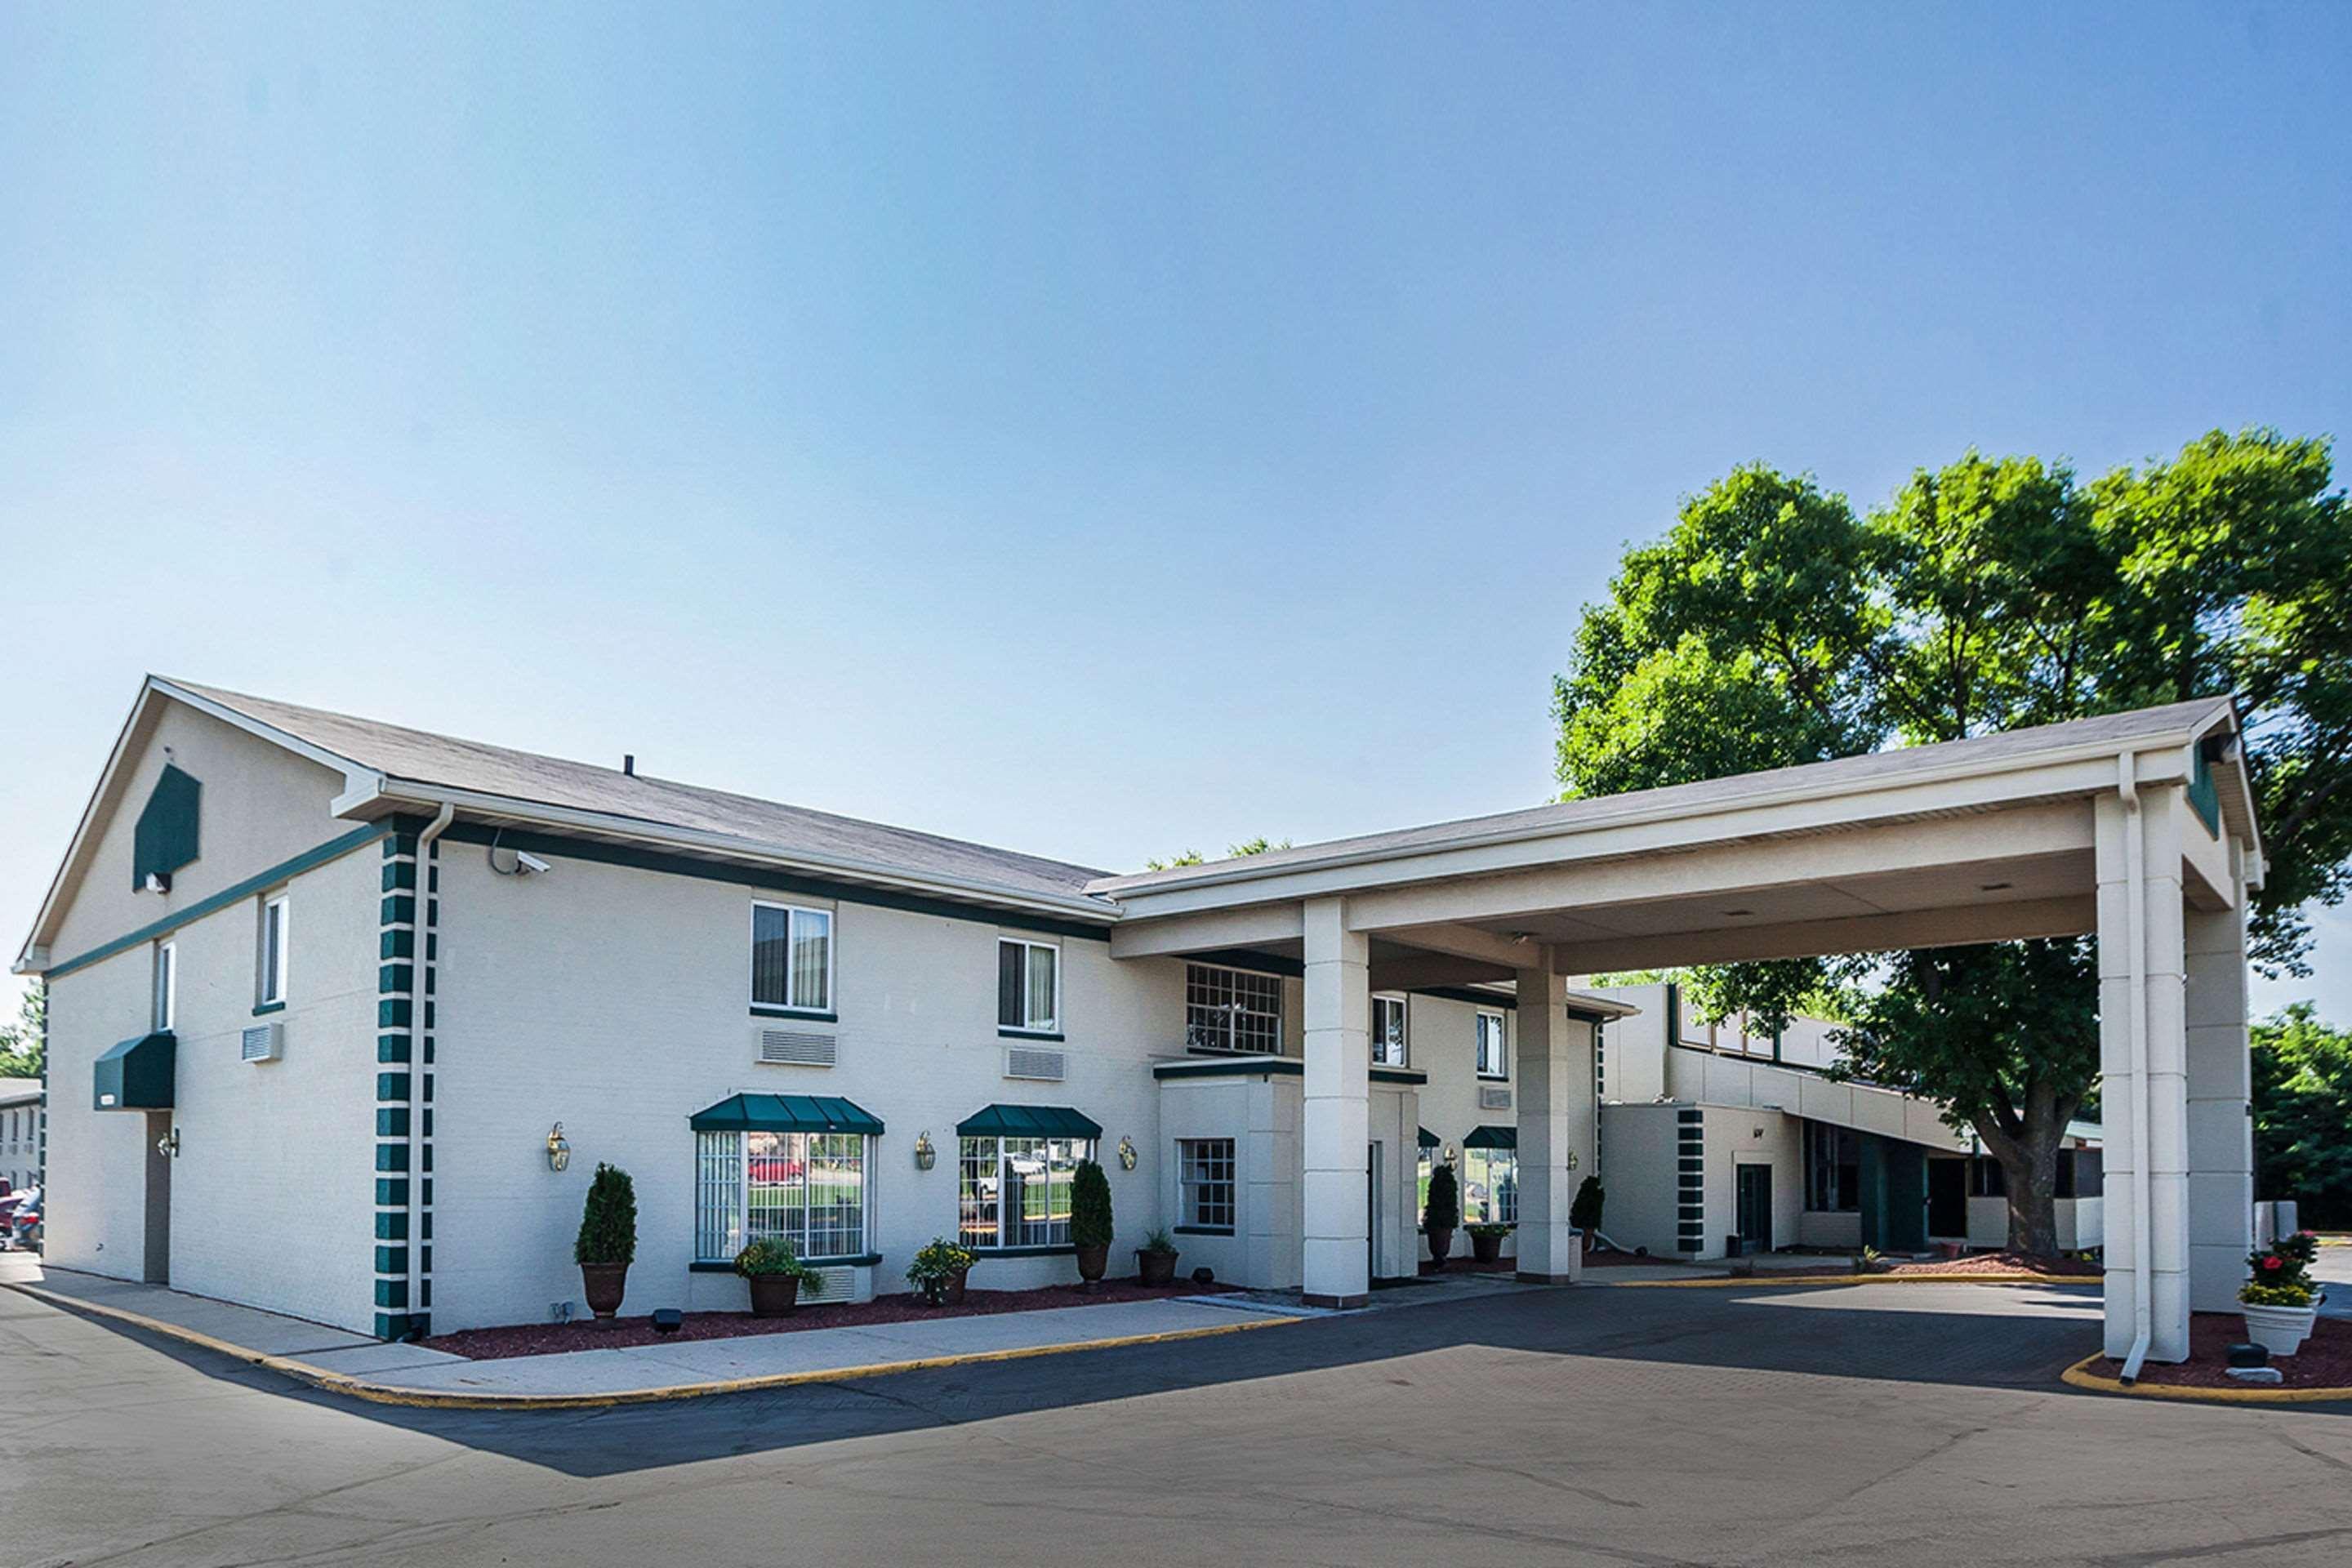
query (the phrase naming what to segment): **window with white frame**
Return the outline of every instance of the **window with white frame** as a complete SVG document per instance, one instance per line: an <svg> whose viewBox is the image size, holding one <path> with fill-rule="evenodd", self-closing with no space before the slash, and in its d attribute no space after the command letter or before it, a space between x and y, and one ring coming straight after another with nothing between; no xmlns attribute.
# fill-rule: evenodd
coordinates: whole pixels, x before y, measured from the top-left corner
<svg viewBox="0 0 2352 1568"><path fill-rule="evenodd" d="M1374 995L1371 1002L1370 1060L1376 1065L1403 1067L1407 1065L1407 1004L1404 995Z"/></svg>
<svg viewBox="0 0 2352 1568"><path fill-rule="evenodd" d="M753 1240L787 1241L803 1259L851 1257L866 1254L867 1138L856 1133L816 1133L730 1130L697 1132L696 1212L696 1259L704 1262L728 1262Z"/></svg>
<svg viewBox="0 0 2352 1568"><path fill-rule="evenodd" d="M832 914L827 910L771 903L752 904L751 1004L757 1007L817 1012L831 1011L833 993Z"/></svg>
<svg viewBox="0 0 2352 1568"><path fill-rule="evenodd" d="M1506 1017L1501 1012L1482 1012L1476 1014L1476 1075L1483 1079L1501 1079L1508 1077Z"/></svg>
<svg viewBox="0 0 2352 1568"><path fill-rule="evenodd" d="M961 1246L977 1250L1069 1245L1073 1185L1078 1163L1095 1158L1096 1142L1093 1139L982 1136L959 1139Z"/></svg>
<svg viewBox="0 0 2352 1568"><path fill-rule="evenodd" d="M1235 1226L1236 1205L1234 1142L1233 1139L1180 1139L1177 1143L1181 1226L1190 1229L1231 1232Z"/></svg>
<svg viewBox="0 0 2352 1568"><path fill-rule="evenodd" d="M289 898L283 893L264 900L261 907L257 987L258 1005L283 1005L287 993L287 962L289 943Z"/></svg>
<svg viewBox="0 0 2352 1568"><path fill-rule="evenodd" d="M1003 937L999 942L999 1027L1024 1032L1052 1033L1060 1028L1059 1010L1060 952L1056 945Z"/></svg>
<svg viewBox="0 0 2352 1568"><path fill-rule="evenodd" d="M167 941L157 944L154 956L152 1005L152 1028L159 1032L174 1028L176 993L176 943Z"/></svg>
<svg viewBox="0 0 2352 1568"><path fill-rule="evenodd" d="M1187 1047L1278 1054L1282 1044L1282 980L1277 976L1213 965L1193 963L1187 966L1186 1015Z"/></svg>
<svg viewBox="0 0 2352 1568"><path fill-rule="evenodd" d="M1516 1224L1517 1215L1517 1151L1499 1148L1465 1148L1462 1154L1464 1172L1459 1203L1466 1224Z"/></svg>

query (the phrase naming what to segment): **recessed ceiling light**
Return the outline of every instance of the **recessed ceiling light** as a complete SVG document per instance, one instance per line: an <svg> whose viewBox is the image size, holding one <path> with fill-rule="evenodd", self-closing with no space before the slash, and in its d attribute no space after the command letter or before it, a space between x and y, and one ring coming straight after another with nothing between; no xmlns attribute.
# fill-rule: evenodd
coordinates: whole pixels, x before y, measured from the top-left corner
<svg viewBox="0 0 2352 1568"><path fill-rule="evenodd" d="M2009 881L2000 881L1980 885L1980 890L1988 892L2011 889L2014 884Z"/></svg>

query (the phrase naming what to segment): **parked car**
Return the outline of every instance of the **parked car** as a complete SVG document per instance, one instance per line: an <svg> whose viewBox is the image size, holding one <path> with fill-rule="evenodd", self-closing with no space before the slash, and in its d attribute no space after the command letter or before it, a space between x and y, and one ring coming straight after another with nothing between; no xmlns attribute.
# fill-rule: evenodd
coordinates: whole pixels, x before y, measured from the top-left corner
<svg viewBox="0 0 2352 1568"><path fill-rule="evenodd" d="M43 1208L39 1185L34 1185L0 1200L0 1249L40 1250Z"/></svg>

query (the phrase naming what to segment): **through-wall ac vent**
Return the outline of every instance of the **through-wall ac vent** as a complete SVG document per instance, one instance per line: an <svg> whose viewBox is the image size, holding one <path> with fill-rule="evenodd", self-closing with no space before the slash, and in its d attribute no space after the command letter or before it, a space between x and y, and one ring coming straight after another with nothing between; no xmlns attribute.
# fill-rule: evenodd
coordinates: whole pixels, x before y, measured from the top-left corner
<svg viewBox="0 0 2352 1568"><path fill-rule="evenodd" d="M757 1030L760 1062L770 1064L830 1068L837 1065L837 1039L835 1036L805 1031L762 1028Z"/></svg>
<svg viewBox="0 0 2352 1568"><path fill-rule="evenodd" d="M280 1059L283 1052L283 1025L277 1021L248 1026L241 1032L240 1059L248 1062L267 1062Z"/></svg>
<svg viewBox="0 0 2352 1568"><path fill-rule="evenodd" d="M1006 1047L1003 1076L1010 1079L1053 1082L1064 1081L1066 1072L1066 1052L1031 1047Z"/></svg>
<svg viewBox="0 0 2352 1568"><path fill-rule="evenodd" d="M1481 1110L1507 1110L1512 1108L1512 1091L1507 1087L1484 1086L1479 1089L1479 1102Z"/></svg>

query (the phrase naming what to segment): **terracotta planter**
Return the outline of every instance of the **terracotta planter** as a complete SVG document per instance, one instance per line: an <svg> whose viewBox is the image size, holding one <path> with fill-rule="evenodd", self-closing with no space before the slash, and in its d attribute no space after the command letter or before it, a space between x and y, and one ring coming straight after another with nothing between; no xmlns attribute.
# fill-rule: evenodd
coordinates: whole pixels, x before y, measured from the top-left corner
<svg viewBox="0 0 2352 1568"><path fill-rule="evenodd" d="M1478 1265L1491 1265L1499 1261L1503 1237L1499 1235L1484 1235L1474 1232L1471 1237L1474 1260Z"/></svg>
<svg viewBox="0 0 2352 1568"><path fill-rule="evenodd" d="M1163 1252L1139 1249L1137 1253L1139 1282L1148 1286L1172 1284L1180 1254L1172 1251Z"/></svg>
<svg viewBox="0 0 2352 1568"><path fill-rule="evenodd" d="M790 1314L796 1307L801 1280L792 1275L747 1275L753 1317L758 1318L779 1318Z"/></svg>
<svg viewBox="0 0 2352 1568"><path fill-rule="evenodd" d="M627 1264L583 1264L579 1265L586 1301L596 1321L602 1325L610 1327L625 1298Z"/></svg>
<svg viewBox="0 0 2352 1568"><path fill-rule="evenodd" d="M1099 1282L1104 1276L1108 1266L1108 1246L1104 1245L1076 1247L1076 1265L1082 1281L1090 1284Z"/></svg>
<svg viewBox="0 0 2352 1568"><path fill-rule="evenodd" d="M1429 1227L1425 1234L1433 1262L1437 1270L1443 1271L1450 1257L1455 1231L1451 1227Z"/></svg>

